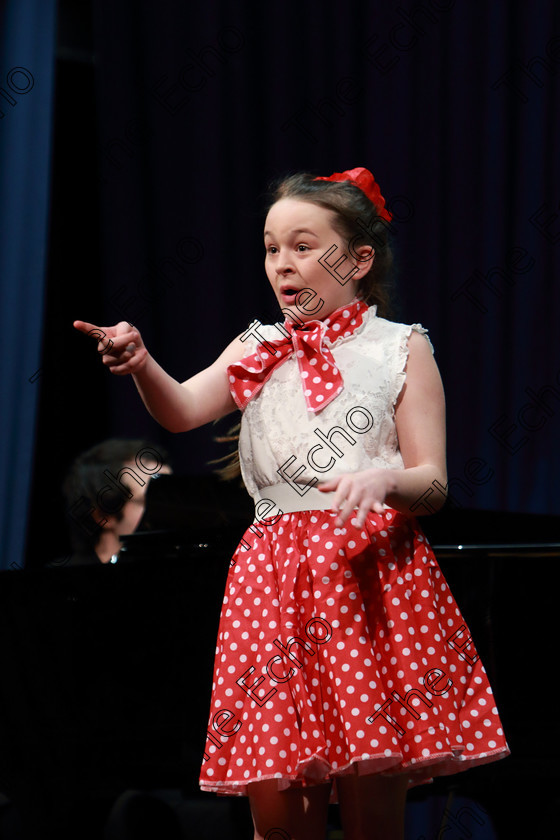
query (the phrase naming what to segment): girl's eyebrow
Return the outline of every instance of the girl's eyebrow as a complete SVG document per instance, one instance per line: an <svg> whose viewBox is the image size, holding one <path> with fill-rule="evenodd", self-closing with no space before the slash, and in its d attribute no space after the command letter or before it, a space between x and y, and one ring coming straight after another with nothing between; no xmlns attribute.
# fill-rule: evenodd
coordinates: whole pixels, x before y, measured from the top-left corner
<svg viewBox="0 0 560 840"><path fill-rule="evenodd" d="M317 237L316 233L308 229L295 229L289 232L292 234L308 234ZM268 235L272 236L272 232L270 231L264 231L264 236Z"/></svg>

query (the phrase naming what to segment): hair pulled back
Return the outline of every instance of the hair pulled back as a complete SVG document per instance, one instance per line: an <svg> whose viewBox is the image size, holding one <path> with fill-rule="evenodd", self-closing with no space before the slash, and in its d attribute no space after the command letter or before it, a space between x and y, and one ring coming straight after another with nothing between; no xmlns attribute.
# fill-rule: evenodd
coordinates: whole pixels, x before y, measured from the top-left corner
<svg viewBox="0 0 560 840"><path fill-rule="evenodd" d="M269 193L268 210L279 200L288 198L311 202L332 212L332 226L347 243L352 255L362 245L373 246L375 254L371 270L358 281L357 296L370 306L377 305L378 316L385 317L391 314L391 301L393 266L393 256L389 241L389 223L379 216L368 196L357 186L349 181L338 182L315 180L315 176L308 173L298 173L282 178L271 185Z"/></svg>

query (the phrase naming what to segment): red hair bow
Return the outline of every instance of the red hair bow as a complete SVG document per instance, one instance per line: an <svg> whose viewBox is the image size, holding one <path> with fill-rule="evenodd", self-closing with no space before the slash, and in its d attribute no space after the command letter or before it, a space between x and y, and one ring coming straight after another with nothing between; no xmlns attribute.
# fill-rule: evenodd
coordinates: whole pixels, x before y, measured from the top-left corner
<svg viewBox="0 0 560 840"><path fill-rule="evenodd" d="M357 186L368 197L375 207L379 216L388 222L392 220L392 214L385 206L385 199L381 194L379 186L370 171L362 167L358 167L341 173L335 173L328 177L318 177L313 180L324 180L336 182L349 181Z"/></svg>

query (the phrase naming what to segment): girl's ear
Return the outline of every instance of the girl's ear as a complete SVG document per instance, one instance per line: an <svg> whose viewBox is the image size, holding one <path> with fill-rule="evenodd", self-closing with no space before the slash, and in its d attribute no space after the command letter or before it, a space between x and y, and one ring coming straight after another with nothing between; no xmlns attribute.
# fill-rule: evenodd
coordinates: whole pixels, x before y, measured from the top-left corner
<svg viewBox="0 0 560 840"><path fill-rule="evenodd" d="M351 250L351 255L356 264L358 271L352 276L356 279L359 279L367 274L371 269L375 255L375 249L371 246L364 245Z"/></svg>

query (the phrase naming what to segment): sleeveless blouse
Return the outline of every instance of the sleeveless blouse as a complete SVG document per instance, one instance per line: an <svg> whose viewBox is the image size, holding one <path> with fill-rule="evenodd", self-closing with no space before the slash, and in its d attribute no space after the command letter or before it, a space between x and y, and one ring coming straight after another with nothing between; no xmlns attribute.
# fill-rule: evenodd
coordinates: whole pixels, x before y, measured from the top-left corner
<svg viewBox="0 0 560 840"><path fill-rule="evenodd" d="M405 380L409 336L413 330L427 336L427 331L419 323L409 326L388 321L376 315L376 307L370 307L360 328L347 338L341 338L328 345L344 380L344 391L318 414L307 412L298 365L294 355L277 368L261 393L248 404L242 417L239 450L242 475L247 490L256 503L262 496L261 489L285 482L291 493L283 492L283 499L297 502L300 490L344 473L364 470L372 467L402 469L404 464L399 450L395 422L395 406ZM280 333L273 324L259 327L259 333L266 342L280 338ZM247 356L255 352L258 338L252 335L247 341ZM307 490L300 499L318 498ZM297 472L296 480L289 479Z"/></svg>

